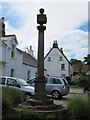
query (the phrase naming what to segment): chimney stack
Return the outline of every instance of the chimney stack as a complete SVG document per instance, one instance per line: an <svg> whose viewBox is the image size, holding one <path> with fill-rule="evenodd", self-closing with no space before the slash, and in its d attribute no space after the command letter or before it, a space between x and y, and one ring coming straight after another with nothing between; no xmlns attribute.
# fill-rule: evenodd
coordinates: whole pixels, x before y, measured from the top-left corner
<svg viewBox="0 0 90 120"><path fill-rule="evenodd" d="M60 48L60 51L63 52L63 48Z"/></svg>
<svg viewBox="0 0 90 120"><path fill-rule="evenodd" d="M53 46L53 48L58 48L58 45L57 41L54 41Z"/></svg>
<svg viewBox="0 0 90 120"><path fill-rule="evenodd" d="M33 52L35 51L32 50L32 46L31 45L29 50L28 48L28 54L30 54L33 58L34 56Z"/></svg>
<svg viewBox="0 0 90 120"><path fill-rule="evenodd" d="M32 50L32 46L30 46L30 50Z"/></svg>
<svg viewBox="0 0 90 120"><path fill-rule="evenodd" d="M4 22L4 18L3 16L0 20L0 37L4 37L5 35L5 26Z"/></svg>

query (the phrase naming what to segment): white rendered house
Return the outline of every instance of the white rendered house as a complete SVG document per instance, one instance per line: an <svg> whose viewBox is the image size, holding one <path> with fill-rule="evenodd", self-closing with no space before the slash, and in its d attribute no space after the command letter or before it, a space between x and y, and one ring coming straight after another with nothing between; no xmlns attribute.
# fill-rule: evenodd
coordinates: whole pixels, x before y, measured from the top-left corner
<svg viewBox="0 0 90 120"><path fill-rule="evenodd" d="M15 34L9 35L5 35L5 29L4 18L3 18L1 19L0 20L0 76L9 76L19 78L23 78L21 79L27 80L33 77L36 77L37 71L37 61L34 56L32 48L32 47L31 45L27 52L25 51L23 51L17 48L17 46L18 42ZM47 74L46 71L47 73L46 69L44 69L44 73L45 75Z"/></svg>
<svg viewBox="0 0 90 120"><path fill-rule="evenodd" d="M30 50L28 50L28 53L19 49L16 47L18 43L16 36L17 35L12 34L14 35L5 35L5 29L4 18L3 18L1 19L0 20L0 76L9 76L25 79L25 80L29 79L33 77L35 77L37 69L37 61L33 55L33 49L32 51L31 47L30 45Z"/></svg>
<svg viewBox="0 0 90 120"><path fill-rule="evenodd" d="M54 41L53 46L47 54L44 59L44 66L47 70L47 75L52 76L63 77L67 76L71 77L73 73L73 69L69 61L65 55L64 56L63 49L61 48L59 49L57 41Z"/></svg>

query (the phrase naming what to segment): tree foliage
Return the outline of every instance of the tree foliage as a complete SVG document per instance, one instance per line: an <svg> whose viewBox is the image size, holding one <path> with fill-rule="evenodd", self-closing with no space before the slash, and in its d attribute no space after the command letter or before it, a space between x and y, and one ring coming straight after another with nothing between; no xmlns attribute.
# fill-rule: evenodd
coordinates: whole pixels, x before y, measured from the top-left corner
<svg viewBox="0 0 90 120"><path fill-rule="evenodd" d="M71 59L70 62L72 65L79 64L83 62L80 60L75 59Z"/></svg>
<svg viewBox="0 0 90 120"><path fill-rule="evenodd" d="M82 96L78 95L80 96L76 96L71 99L68 103L68 116L69 120L90 120L90 105L88 101L88 98L86 96Z"/></svg>
<svg viewBox="0 0 90 120"><path fill-rule="evenodd" d="M77 65L78 68L78 72L81 73L83 69L83 62L80 60L75 59L71 59L70 61L72 65Z"/></svg>
<svg viewBox="0 0 90 120"><path fill-rule="evenodd" d="M90 54L89 54L85 57L84 58L84 63L88 65L90 65Z"/></svg>

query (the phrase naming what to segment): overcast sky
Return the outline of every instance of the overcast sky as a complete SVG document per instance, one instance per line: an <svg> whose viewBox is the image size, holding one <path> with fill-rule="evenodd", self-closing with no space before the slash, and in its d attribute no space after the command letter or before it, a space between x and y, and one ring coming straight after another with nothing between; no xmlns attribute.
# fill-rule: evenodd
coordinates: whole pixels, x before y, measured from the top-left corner
<svg viewBox="0 0 90 120"><path fill-rule="evenodd" d="M2 0L4 1L0 3L0 18L3 17L5 18L6 30L6 34L16 34L17 38L19 43L17 47L23 50L26 50L31 45L34 51L34 55L37 57L38 36L37 23L37 14L39 14L39 10L40 8L44 8L45 9L45 13L47 16L47 21L45 35L45 56L52 46L54 40L57 40L58 44L58 46L63 48L64 53L67 57L69 59L73 58L74 59L79 59L83 60L84 56L86 56L88 53L88 0L80 0L77 2L76 0L73 2L67 2L64 0L64 2L58 2L59 0L56 1L54 0L47 2L47 0L45 0L46 2L38 0L36 1L38 2L30 2L30 0L25 0L22 2L18 2L15 0L12 1L14 2L10 2L10 0Z"/></svg>

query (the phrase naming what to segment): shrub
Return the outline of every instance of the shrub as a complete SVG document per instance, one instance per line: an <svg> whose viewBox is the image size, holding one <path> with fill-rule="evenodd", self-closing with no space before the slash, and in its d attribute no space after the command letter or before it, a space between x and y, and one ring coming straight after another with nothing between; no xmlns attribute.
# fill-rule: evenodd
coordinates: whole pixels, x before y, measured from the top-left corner
<svg viewBox="0 0 90 120"><path fill-rule="evenodd" d="M12 107L16 107L19 103L23 102L23 97L24 99L22 91L16 90L18 89L8 88L3 88L2 91L2 109L3 113L7 111L9 110L7 109L10 109Z"/></svg>
<svg viewBox="0 0 90 120"><path fill-rule="evenodd" d="M2 96L2 112L5 113L11 108L11 100L10 102L9 97L6 97L4 93Z"/></svg>
<svg viewBox="0 0 90 120"><path fill-rule="evenodd" d="M85 86L88 82L88 76L87 76L84 74L78 74L77 77L78 83L80 86L85 87Z"/></svg>
<svg viewBox="0 0 90 120"><path fill-rule="evenodd" d="M46 117L41 114L38 113L31 109L15 109L17 108L9 110L5 116L4 116L2 120L14 119L17 120L15 119L23 120L21 119L28 120L38 120L36 119L40 120L51 120L53 119L49 119L49 118L53 118L51 117L50 117L47 119Z"/></svg>
<svg viewBox="0 0 90 120"><path fill-rule="evenodd" d="M19 118L22 119L22 118L26 119L30 118L32 120L38 120L35 118L40 118L41 116L37 113L36 113L31 109L25 109L21 110L18 110L19 114Z"/></svg>
<svg viewBox="0 0 90 120"><path fill-rule="evenodd" d="M49 114L46 116L46 120L51 120L55 119L55 115L53 114Z"/></svg>
<svg viewBox="0 0 90 120"><path fill-rule="evenodd" d="M68 76L65 77L66 79L69 83L70 85L71 83L71 78Z"/></svg>
<svg viewBox="0 0 90 120"><path fill-rule="evenodd" d="M89 97L81 96L77 96L75 97L71 100L69 101L68 106L68 112L69 120L90 120L90 104L88 98Z"/></svg>

